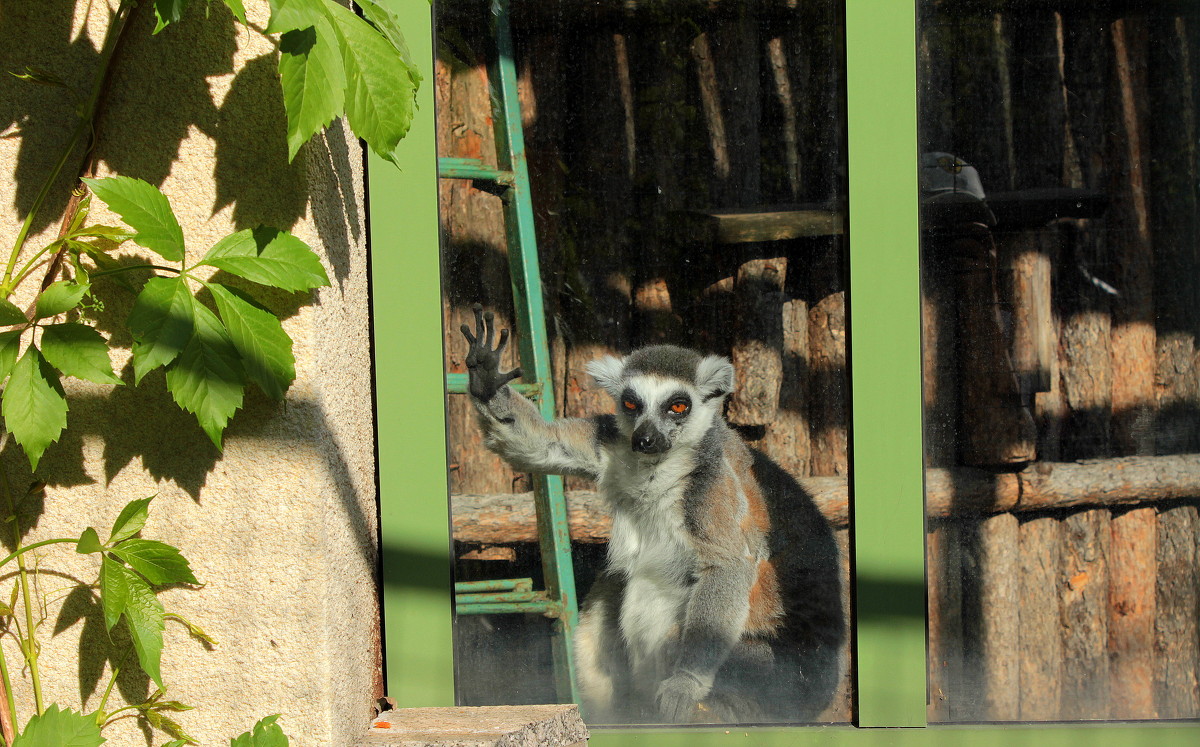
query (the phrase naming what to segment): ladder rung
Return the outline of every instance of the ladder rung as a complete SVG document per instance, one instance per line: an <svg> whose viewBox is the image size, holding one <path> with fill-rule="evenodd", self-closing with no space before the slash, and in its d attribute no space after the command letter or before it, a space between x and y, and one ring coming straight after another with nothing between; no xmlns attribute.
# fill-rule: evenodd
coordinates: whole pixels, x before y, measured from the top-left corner
<svg viewBox="0 0 1200 747"><path fill-rule="evenodd" d="M513 172L485 165L480 159L442 157L438 159L439 171L439 176L443 178L469 179L490 182L505 186L511 186L516 182Z"/></svg>
<svg viewBox="0 0 1200 747"><path fill-rule="evenodd" d="M454 586L457 595L487 592L518 591L532 591L532 578L520 578L518 579L506 579L456 582Z"/></svg>
<svg viewBox="0 0 1200 747"><path fill-rule="evenodd" d="M468 393L469 375L460 373L448 373L446 377L446 385L448 393L463 394ZM528 398L533 399L540 397L543 386L538 383L530 383L516 382L511 384L516 391Z"/></svg>

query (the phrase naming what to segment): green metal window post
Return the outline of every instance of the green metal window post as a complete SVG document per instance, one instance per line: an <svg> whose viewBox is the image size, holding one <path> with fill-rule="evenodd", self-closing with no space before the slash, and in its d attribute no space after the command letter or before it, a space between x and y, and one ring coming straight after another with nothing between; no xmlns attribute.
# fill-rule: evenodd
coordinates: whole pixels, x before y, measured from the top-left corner
<svg viewBox="0 0 1200 747"><path fill-rule="evenodd" d="M1195 744L1199 732L1190 724L925 727L924 591L920 399L915 90L915 8L909 1L848 0L846 44L849 116L853 450L858 727L792 728L613 729L593 731L593 747L743 745L1012 745L1114 747L1141 744L1163 747ZM417 120L397 153L401 170L372 157L370 164L372 270L376 285L389 291L373 294L387 688L402 707L453 704L449 522L445 462L444 378L437 253L436 154L433 133L431 18L428 0L392 0L424 77Z"/></svg>

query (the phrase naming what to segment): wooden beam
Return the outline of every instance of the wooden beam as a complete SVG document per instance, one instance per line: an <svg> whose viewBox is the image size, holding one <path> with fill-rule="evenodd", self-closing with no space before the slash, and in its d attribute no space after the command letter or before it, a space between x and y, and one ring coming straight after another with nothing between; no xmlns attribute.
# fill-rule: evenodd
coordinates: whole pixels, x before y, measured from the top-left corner
<svg viewBox="0 0 1200 747"><path fill-rule="evenodd" d="M786 207L760 207L732 210L704 211L686 211L673 214L677 235L685 242L701 244L707 247L716 244L735 244L793 239L797 238L842 235L845 231L845 213L829 204L806 204Z"/></svg>
<svg viewBox="0 0 1200 747"><path fill-rule="evenodd" d="M1069 463L1039 463L1019 473L995 473L969 468L926 470L926 515L934 519L1092 506L1115 506L1187 499L1200 496L1200 454L1148 457L1130 457ZM458 541L495 544L537 541L532 493L509 494L462 494L452 496L454 538ZM608 541L611 521L602 500L595 490L567 490L568 514L573 541L595 543ZM804 477L797 481L810 493L819 509L834 528L845 528L849 522L849 503L846 477Z"/></svg>

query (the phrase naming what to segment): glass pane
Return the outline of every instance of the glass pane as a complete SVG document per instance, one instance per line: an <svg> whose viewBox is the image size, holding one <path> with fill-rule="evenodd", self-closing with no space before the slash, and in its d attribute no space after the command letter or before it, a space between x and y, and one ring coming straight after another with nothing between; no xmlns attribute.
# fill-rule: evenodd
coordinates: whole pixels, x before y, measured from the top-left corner
<svg viewBox="0 0 1200 747"><path fill-rule="evenodd" d="M848 722L851 714L848 587L847 414L842 7L840 3L601 3L566 12L563 4L515 3L512 13L469 0L437 3L436 97L442 176L440 188L451 492L457 591L455 646L458 701L464 705L543 703L580 698L591 723ZM493 348L508 329L513 341L499 357L502 374L520 364L519 394L510 394L483 362L468 376L469 345L461 326L480 339L474 303L494 315ZM496 21L512 23L514 96L503 92L504 43ZM502 128L506 120L518 126L528 154L509 163ZM553 545L555 511L571 541ZM577 628L567 626L575 598L584 608ZM519 117L493 107L520 104ZM521 192L527 163L530 201Z"/></svg>
<svg viewBox="0 0 1200 747"><path fill-rule="evenodd" d="M922 0L919 39L924 355L926 424L931 722L1198 718L1197 617L1200 469L1200 212L1198 208L1197 76L1200 72L1200 5L1177 2L970 2Z"/></svg>

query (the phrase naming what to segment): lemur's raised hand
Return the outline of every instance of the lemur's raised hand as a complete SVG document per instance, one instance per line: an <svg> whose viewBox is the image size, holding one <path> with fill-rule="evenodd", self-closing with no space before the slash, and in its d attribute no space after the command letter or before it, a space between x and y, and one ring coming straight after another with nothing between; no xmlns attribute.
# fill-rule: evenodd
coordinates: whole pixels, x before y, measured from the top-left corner
<svg viewBox="0 0 1200 747"><path fill-rule="evenodd" d="M469 371L469 391L474 398L485 403L491 400L499 390L509 382L520 377L522 373L519 367L503 374L499 370L501 357L508 343L509 332L506 328L500 332L498 344L493 350L494 328L494 314L490 311L484 313L479 303L473 305L476 329L474 335L466 324L461 325L461 331L469 343L469 350L465 361Z"/></svg>
<svg viewBox="0 0 1200 747"><path fill-rule="evenodd" d="M840 647L844 632L837 552L831 529L798 483L768 457L747 447L723 419L723 404L733 387L734 369L726 358L663 345L641 348L623 359L608 357L588 365L588 372L617 402L617 413L547 422L533 404L506 385L517 372L499 373L499 356L508 340L504 331L493 350L494 320L475 306L476 330L462 329L469 343L470 391L488 446L521 471L584 476L596 482L613 516L606 566L585 599L575 637L577 681L590 717L599 723L676 722L755 722L812 720L831 699L841 677Z"/></svg>

